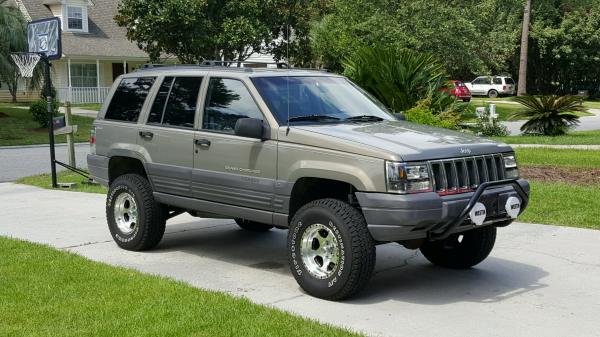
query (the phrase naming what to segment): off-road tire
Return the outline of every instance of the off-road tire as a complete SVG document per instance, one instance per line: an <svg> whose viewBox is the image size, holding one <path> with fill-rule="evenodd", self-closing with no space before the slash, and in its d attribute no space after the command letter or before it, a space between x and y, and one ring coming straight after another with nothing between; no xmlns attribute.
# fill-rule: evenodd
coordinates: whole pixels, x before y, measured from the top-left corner
<svg viewBox="0 0 600 337"><path fill-rule="evenodd" d="M476 265L484 260L492 250L496 239L496 227L492 226L488 226L460 233L454 234L444 240L427 242L420 248L421 253L433 264L454 269L466 269ZM462 241L458 241L462 235Z"/></svg>
<svg viewBox="0 0 600 337"><path fill-rule="evenodd" d="M234 218L235 221L239 227L245 230L255 232L266 232L271 230L274 226L258 222L248 220L239 218Z"/></svg>
<svg viewBox="0 0 600 337"><path fill-rule="evenodd" d="M111 183L108 194L106 204L106 214L109 229L114 240L118 246L126 250L139 251L148 250L155 247L162 239L165 230L167 210L162 204L158 203L154 200L152 188L148 180L143 176L136 174L125 174L117 178ZM114 213L115 201L120 194L127 193L132 195L137 205L137 222L134 231L128 234L124 234L117 225Z"/></svg>
<svg viewBox="0 0 600 337"><path fill-rule="evenodd" d="M375 244L367 228L366 222L362 214L355 208L343 201L335 199L320 199L306 204L296 212L290 224L288 235L288 255L290 267L293 275L300 286L310 295L329 300L339 300L351 297L365 287L371 276L374 268L376 257ZM303 234L313 224L321 224L331 230L338 243L340 260L338 265L333 269L333 274L326 278L318 278L311 275L304 264L301 252L301 242Z"/></svg>
<svg viewBox="0 0 600 337"><path fill-rule="evenodd" d="M488 97L491 98L497 98L499 95L498 91L494 90L490 90L488 93Z"/></svg>

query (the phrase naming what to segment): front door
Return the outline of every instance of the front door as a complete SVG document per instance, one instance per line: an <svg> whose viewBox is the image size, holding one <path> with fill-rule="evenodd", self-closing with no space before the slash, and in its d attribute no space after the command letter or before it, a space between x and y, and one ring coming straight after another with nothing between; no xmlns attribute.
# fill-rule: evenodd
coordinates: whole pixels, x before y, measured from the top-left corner
<svg viewBox="0 0 600 337"><path fill-rule="evenodd" d="M146 149L151 159L147 164L147 171L155 190L159 192L191 197L192 195L190 186L192 171L194 163L194 138L195 134L194 125L195 117L202 77L165 77L156 95L145 125L140 127L138 143Z"/></svg>
<svg viewBox="0 0 600 337"><path fill-rule="evenodd" d="M236 136L234 132L235 123L240 118L256 118L264 120L263 115L246 86L241 80L227 78L211 77L209 82L203 112L201 129L195 134L194 168L192 178L192 192L195 198L226 204L264 210L273 210L274 187L276 175L277 144L275 140L262 140Z"/></svg>

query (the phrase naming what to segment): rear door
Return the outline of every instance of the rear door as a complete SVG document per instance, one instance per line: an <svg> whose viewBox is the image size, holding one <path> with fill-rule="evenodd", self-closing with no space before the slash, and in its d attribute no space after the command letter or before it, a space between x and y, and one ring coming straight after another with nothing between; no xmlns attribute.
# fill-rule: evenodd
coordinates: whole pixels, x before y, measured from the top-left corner
<svg viewBox="0 0 600 337"><path fill-rule="evenodd" d="M491 85L491 79L488 77L478 77L472 82L473 90L471 90L473 95L486 95Z"/></svg>
<svg viewBox="0 0 600 337"><path fill-rule="evenodd" d="M94 123L96 135L96 154L106 156L115 155L110 153L116 143L125 145L136 144L138 135L138 120L141 113L144 109L148 95L155 81L155 77L129 77L121 79L114 89L110 102L104 111Z"/></svg>
<svg viewBox="0 0 600 337"><path fill-rule="evenodd" d="M276 140L263 140L236 136L233 130L238 119L245 118L255 118L263 120L264 126L268 125L261 111L244 81L239 79L220 77L211 77L209 81L204 105L200 130L196 134L194 169L192 179L192 192L196 198L225 204L246 207L261 210L273 210L273 200L276 175L277 147Z"/></svg>
<svg viewBox="0 0 600 337"><path fill-rule="evenodd" d="M146 123L140 127L138 144L143 144L151 160L146 164L149 177L153 184L155 191L165 193L191 197L191 191L190 187L194 156L194 124L203 77L199 76L165 76L162 81L149 112Z"/></svg>

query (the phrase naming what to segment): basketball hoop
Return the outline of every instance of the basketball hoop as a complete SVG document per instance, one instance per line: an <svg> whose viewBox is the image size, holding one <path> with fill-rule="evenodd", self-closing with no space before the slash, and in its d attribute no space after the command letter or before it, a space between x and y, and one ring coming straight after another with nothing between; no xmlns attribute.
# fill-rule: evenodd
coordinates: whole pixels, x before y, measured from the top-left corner
<svg viewBox="0 0 600 337"><path fill-rule="evenodd" d="M11 53L11 57L19 69L21 76L25 78L29 78L33 77L33 71L35 67L41 58L40 54L34 53L28 53L22 52L24 53Z"/></svg>

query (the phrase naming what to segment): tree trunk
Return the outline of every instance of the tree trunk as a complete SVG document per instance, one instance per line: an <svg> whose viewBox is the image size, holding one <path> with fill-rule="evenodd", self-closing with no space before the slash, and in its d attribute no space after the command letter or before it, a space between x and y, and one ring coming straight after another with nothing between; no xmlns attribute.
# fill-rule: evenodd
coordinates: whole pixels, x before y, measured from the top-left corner
<svg viewBox="0 0 600 337"><path fill-rule="evenodd" d="M521 41L520 64L519 71L519 75L518 90L517 92L518 96L522 96L526 95L527 91L527 71L528 59L529 37L530 16L531 4L531 0L526 0L524 11L523 23L523 27Z"/></svg>

